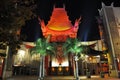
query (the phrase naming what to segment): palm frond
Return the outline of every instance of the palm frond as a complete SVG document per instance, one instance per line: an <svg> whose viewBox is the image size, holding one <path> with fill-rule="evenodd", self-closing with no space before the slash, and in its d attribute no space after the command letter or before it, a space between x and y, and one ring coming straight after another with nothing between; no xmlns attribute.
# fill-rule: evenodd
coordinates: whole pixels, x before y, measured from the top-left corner
<svg viewBox="0 0 120 80"><path fill-rule="evenodd" d="M63 45L64 55L65 53L65 55L69 53L72 53L76 55L81 54L82 51L83 53L83 48L80 43L80 41L76 38L77 39L70 38L69 37ZM80 45L79 46L79 44L80 44Z"/></svg>
<svg viewBox="0 0 120 80"><path fill-rule="evenodd" d="M48 42L48 40L43 38L41 39L40 37L35 43L36 46L35 47L31 49L31 54L39 54L43 56L47 55L48 54L55 54L55 45L57 44Z"/></svg>

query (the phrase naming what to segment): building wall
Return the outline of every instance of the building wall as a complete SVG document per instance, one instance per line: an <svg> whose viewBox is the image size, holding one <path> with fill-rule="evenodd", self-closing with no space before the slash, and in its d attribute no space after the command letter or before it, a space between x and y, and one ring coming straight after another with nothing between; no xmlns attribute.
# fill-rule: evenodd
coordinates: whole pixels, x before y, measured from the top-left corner
<svg viewBox="0 0 120 80"><path fill-rule="evenodd" d="M106 36L106 41L108 45L110 58L111 58L110 63L112 66L113 64L113 69L117 68L116 64L116 60L120 55L120 38L119 34L118 30L119 32L118 23L115 21L118 20L120 21L120 17L117 15L120 14L120 8L116 8L112 6L105 6L103 3L102 5L102 9L100 13L102 17L104 26L105 34L106 32L105 38Z"/></svg>

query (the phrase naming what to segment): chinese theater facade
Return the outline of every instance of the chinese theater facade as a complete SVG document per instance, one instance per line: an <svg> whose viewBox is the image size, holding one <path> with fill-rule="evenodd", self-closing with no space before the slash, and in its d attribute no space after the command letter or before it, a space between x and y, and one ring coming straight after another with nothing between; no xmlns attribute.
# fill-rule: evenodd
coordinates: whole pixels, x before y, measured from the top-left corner
<svg viewBox="0 0 120 80"><path fill-rule="evenodd" d="M56 42L61 43L65 42L67 38L76 38L79 25L80 21L81 18L77 19L76 20L74 24L74 26L69 19L68 15L67 17L67 11L66 13L65 8L56 8L54 7L52 14L50 18L50 20L49 20L47 25L46 26L43 19L42 21L39 17L40 24L42 31L44 37L47 38L50 34L50 42ZM73 60L72 55L63 56L64 51L62 50L62 46L63 45L59 44L57 46L56 56L57 55L56 57L53 56L49 56L49 55L45 57L45 64L46 74L49 75L73 75Z"/></svg>

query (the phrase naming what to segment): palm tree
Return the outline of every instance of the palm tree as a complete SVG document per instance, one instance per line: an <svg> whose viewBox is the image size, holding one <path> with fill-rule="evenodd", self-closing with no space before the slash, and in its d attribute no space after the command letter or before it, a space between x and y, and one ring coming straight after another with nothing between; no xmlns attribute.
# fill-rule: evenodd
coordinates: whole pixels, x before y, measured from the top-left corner
<svg viewBox="0 0 120 80"><path fill-rule="evenodd" d="M81 45L79 40L77 38L73 39L74 38L68 38L64 44L63 43L63 48L64 54L72 53L74 55L75 67L76 67L74 73L76 77L76 80L79 80L78 67L78 59L79 61L78 56L82 53L83 49L82 45Z"/></svg>
<svg viewBox="0 0 120 80"><path fill-rule="evenodd" d="M54 52L54 46L52 46L54 43L53 44L49 43L48 39L50 38L44 39L39 38L35 43L36 46L33 48L32 49L31 54L40 54L40 64L39 75L39 79L37 80L43 80L44 76L44 71L45 73L44 68L44 58L47 54L47 52L55 53Z"/></svg>

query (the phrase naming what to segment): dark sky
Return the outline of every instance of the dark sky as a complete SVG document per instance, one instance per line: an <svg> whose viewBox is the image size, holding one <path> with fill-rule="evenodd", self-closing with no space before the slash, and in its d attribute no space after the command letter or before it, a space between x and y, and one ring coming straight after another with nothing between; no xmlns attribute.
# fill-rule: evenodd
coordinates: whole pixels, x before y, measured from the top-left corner
<svg viewBox="0 0 120 80"><path fill-rule="evenodd" d="M98 40L100 39L99 34L98 25L95 17L98 16L99 16L98 9L102 8L101 7L101 2L104 2L106 6L107 4L108 6L114 1L114 6L119 6L120 4L120 0L118 1L114 0L38 0L37 4L38 6L37 11L37 15L42 19L44 19L46 24L47 24L47 23L50 19L51 13L52 15L53 6L55 5L57 7L63 7L63 3L65 6L65 8L69 17L69 18L72 22L74 24L75 19L79 18L81 16L82 18L80 26L79 24L78 38L82 40L83 41L91 41ZM26 34L27 35L26 40L27 41L35 41L37 38L42 36L41 30L37 19L32 20L28 21L27 20L26 26L22 30L22 34Z"/></svg>

